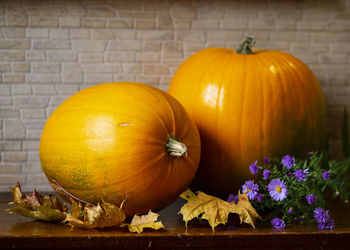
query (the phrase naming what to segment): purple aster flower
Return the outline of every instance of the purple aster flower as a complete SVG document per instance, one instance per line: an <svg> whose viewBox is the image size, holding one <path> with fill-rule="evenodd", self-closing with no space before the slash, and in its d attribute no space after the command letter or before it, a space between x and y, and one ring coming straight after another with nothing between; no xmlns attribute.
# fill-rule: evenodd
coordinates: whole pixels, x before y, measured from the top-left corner
<svg viewBox="0 0 350 250"><path fill-rule="evenodd" d="M249 200L255 200L258 193L259 185L254 183L254 180L248 180L250 181L246 181L244 185L242 187L243 192L246 192L247 190L247 195Z"/></svg>
<svg viewBox="0 0 350 250"><path fill-rule="evenodd" d="M305 181L306 181L306 178L308 174L308 169L302 170L298 169L300 170L296 170L294 173L295 178L298 182Z"/></svg>
<svg viewBox="0 0 350 250"><path fill-rule="evenodd" d="M285 222L282 220L276 217L277 218L275 218L271 220L271 225L272 223L273 228L278 229L283 229L285 226Z"/></svg>
<svg viewBox="0 0 350 250"><path fill-rule="evenodd" d="M328 180L330 177L330 172L325 171L322 175L324 180Z"/></svg>
<svg viewBox="0 0 350 250"><path fill-rule="evenodd" d="M277 201L281 201L285 199L287 197L288 191L282 179L282 181L278 178L274 178L276 179L271 180L267 187L268 190L270 195L273 199Z"/></svg>
<svg viewBox="0 0 350 250"><path fill-rule="evenodd" d="M256 198L258 202L259 200L259 202L262 201L263 197L263 195L262 194L258 194Z"/></svg>
<svg viewBox="0 0 350 250"><path fill-rule="evenodd" d="M238 195L236 195L230 194L227 199L227 203L228 201L229 203L234 201L236 205L237 202L238 204Z"/></svg>
<svg viewBox="0 0 350 250"><path fill-rule="evenodd" d="M313 194L309 194L311 195L307 195L305 198L307 199L309 205L310 205L317 202L317 197Z"/></svg>
<svg viewBox="0 0 350 250"><path fill-rule="evenodd" d="M292 172L288 172L287 175L287 177L290 177L294 174Z"/></svg>
<svg viewBox="0 0 350 250"><path fill-rule="evenodd" d="M268 179L270 176L270 172L271 174L270 170L266 169L264 169L263 172L263 176L264 180Z"/></svg>
<svg viewBox="0 0 350 250"><path fill-rule="evenodd" d="M267 156L265 159L264 157L264 163L266 164L270 162L270 160Z"/></svg>
<svg viewBox="0 0 350 250"><path fill-rule="evenodd" d="M293 168L291 167L295 166L295 158L293 156L287 155L283 157L281 163L282 161L283 166L287 168L288 169Z"/></svg>
<svg viewBox="0 0 350 250"><path fill-rule="evenodd" d="M308 152L307 155L309 157L311 157L313 154L313 152Z"/></svg>
<svg viewBox="0 0 350 250"><path fill-rule="evenodd" d="M288 214L292 214L293 212L293 208L289 208L288 210Z"/></svg>
<svg viewBox="0 0 350 250"><path fill-rule="evenodd" d="M318 224L318 228L321 229L333 229L334 227L334 220L330 217L329 212L329 210L325 210L319 207L314 210L314 217Z"/></svg>
<svg viewBox="0 0 350 250"><path fill-rule="evenodd" d="M256 163L252 163L249 167L250 170L253 175L257 173L259 169L260 168L262 167L258 166L257 165L257 161L254 162Z"/></svg>

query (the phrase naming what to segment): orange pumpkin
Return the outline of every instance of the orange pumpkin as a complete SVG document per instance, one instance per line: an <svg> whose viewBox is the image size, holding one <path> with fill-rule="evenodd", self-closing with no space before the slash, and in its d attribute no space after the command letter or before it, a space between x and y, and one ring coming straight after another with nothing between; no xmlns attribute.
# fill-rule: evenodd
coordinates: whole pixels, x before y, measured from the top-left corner
<svg viewBox="0 0 350 250"><path fill-rule="evenodd" d="M194 176L197 169L200 157L200 140L198 131L195 125L179 102L165 92L143 84L121 82L102 84L82 90L69 98L54 111L46 123L40 140L40 157L42 169L54 188L58 185L71 194L85 201L95 204L102 200L119 205L126 198L124 208L127 216L131 216L137 213L142 214L151 210L160 210L176 199L181 192L188 186Z"/></svg>
<svg viewBox="0 0 350 250"><path fill-rule="evenodd" d="M249 37L245 40L237 51L223 48L210 48L199 51L190 57L179 67L172 80L168 92L180 101L194 120L200 132L202 145L201 161L195 179L195 186L201 190L224 197L230 193L238 191L244 180L250 179L254 177L249 170L249 165L257 160L260 165L265 157L280 157L286 154L290 154L300 157L305 156L308 151L323 149L325 134L325 104L323 94L316 78L309 68L299 60L291 55L280 51L270 50L250 50L253 38Z"/></svg>

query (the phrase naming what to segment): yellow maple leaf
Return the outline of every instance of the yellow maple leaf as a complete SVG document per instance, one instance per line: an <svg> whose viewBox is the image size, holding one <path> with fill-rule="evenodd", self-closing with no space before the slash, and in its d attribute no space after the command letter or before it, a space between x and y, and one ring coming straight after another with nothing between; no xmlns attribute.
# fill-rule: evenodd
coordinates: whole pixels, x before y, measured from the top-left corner
<svg viewBox="0 0 350 250"><path fill-rule="evenodd" d="M68 214L64 222L73 227L85 228L87 229L96 228L100 228L116 226L120 224L124 221L126 217L124 212L122 208L123 202L120 207L118 207L112 204L103 201L100 205L98 202L97 206L86 205L81 212L82 207L79 202L72 202L72 214Z"/></svg>
<svg viewBox="0 0 350 250"><path fill-rule="evenodd" d="M130 232L136 232L139 234L141 234L142 233L144 228L151 228L157 230L163 228L164 228L164 226L161 221L157 221L157 220L159 216L157 213L153 213L152 211L149 211L147 215L140 216L136 215L133 218L130 224L126 224L122 225L125 226L127 225Z"/></svg>
<svg viewBox="0 0 350 250"><path fill-rule="evenodd" d="M187 222L195 218L199 218L208 220L209 224L214 232L215 227L220 224L226 224L228 219L229 213L235 213L239 215L241 223L243 222L250 224L254 228L255 219L260 217L255 210L251 205L248 199L246 194L239 194L238 204L236 204L233 202L229 203L223 200L213 196L204 193L199 191L197 195L191 191L187 190L179 196L188 201L188 202L181 207L179 214L183 214L183 218L187 229Z"/></svg>

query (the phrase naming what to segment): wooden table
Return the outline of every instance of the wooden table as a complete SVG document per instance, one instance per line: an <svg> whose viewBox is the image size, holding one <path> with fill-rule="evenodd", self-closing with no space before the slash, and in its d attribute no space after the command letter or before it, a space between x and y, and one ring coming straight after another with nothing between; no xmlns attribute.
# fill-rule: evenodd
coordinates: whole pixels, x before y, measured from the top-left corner
<svg viewBox="0 0 350 250"><path fill-rule="evenodd" d="M258 225L256 230L247 225L232 224L238 219L234 216L230 217L229 225L223 226L218 226L214 234L206 221L193 220L189 223L187 233L181 215L176 214L183 203L180 199L160 212L161 219L167 230L153 231L148 229L140 235L133 233L129 233L127 229L118 227L98 230L90 230L74 229L64 225L57 225L33 220L16 215L10 215L3 211L8 207L7 203L11 200L11 193L0 193L0 249L87 249L161 249L230 249L234 248L247 249L350 249L350 205L337 205L336 212L332 209L332 214L336 221L336 228L331 231L319 231L316 226L295 226L282 231L276 231L267 226Z"/></svg>

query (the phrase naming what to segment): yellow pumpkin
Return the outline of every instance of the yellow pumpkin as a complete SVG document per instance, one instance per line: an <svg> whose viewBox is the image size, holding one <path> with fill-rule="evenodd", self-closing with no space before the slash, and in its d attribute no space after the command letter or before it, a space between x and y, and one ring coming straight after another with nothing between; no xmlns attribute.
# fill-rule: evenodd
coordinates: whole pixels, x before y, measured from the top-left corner
<svg viewBox="0 0 350 250"><path fill-rule="evenodd" d="M317 80L311 70L302 62L288 53L274 50L250 50L253 38L249 37L245 40L237 51L223 48L210 48L199 51L190 57L179 67L172 80L168 92L180 101L196 123L201 136L202 148L201 159L194 184L201 190L225 197L228 193L237 192L245 180L255 177L249 172L249 165L257 160L259 165L263 164L264 157L280 157L286 154L290 154L300 157L305 156L308 151L323 149L325 134L325 104L323 94Z"/></svg>
<svg viewBox="0 0 350 250"><path fill-rule="evenodd" d="M67 192L76 197L87 202L94 204L102 200L119 205L125 199L124 208L127 216L131 216L137 213L142 214L151 210L159 210L174 201L178 196L189 184L194 176L197 169L200 157L200 140L198 131L195 125L179 102L165 92L144 84L122 82L102 84L85 89L70 97L55 110L46 122L40 141L40 158L42 169L54 188L61 187Z"/></svg>

